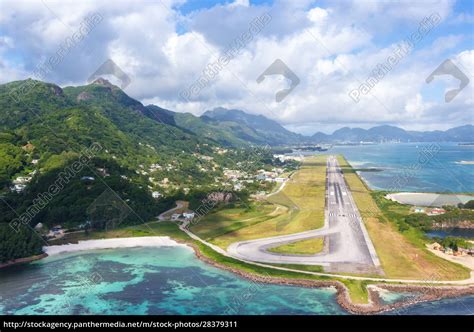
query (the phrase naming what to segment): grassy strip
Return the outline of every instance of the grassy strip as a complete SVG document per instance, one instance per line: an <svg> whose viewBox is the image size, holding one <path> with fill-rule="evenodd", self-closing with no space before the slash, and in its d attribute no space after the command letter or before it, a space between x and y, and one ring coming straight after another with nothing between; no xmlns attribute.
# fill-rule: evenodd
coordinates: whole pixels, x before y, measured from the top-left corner
<svg viewBox="0 0 474 332"><path fill-rule="evenodd" d="M269 265L273 266L286 268L290 269L303 271L308 272L313 272L324 273L324 270L322 266L316 265L311 265L291 264L278 264L268 263L265 265Z"/></svg>
<svg viewBox="0 0 474 332"><path fill-rule="evenodd" d="M276 247L268 249L268 251L276 253L304 255L313 255L318 253L322 251L324 247L324 238L313 238L311 239L297 241Z"/></svg>
<svg viewBox="0 0 474 332"><path fill-rule="evenodd" d="M371 192L357 174L352 171L350 166L342 156L338 156L338 160L343 170L346 181L363 218L364 222L382 265L387 278L431 280L457 280L469 278L470 273L469 269L461 265L440 258L428 251L425 247L425 239L422 232L411 227L402 232L398 228L399 217L394 211L404 212L403 207L386 204L380 204L380 199L374 200Z"/></svg>

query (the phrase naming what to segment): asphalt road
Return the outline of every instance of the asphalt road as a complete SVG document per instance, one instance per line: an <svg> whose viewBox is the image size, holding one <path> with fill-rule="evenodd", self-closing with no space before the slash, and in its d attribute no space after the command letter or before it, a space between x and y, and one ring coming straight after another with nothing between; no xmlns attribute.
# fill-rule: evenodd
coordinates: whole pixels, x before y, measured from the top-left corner
<svg viewBox="0 0 474 332"><path fill-rule="evenodd" d="M347 186L341 170L335 157L329 156L327 162L326 194L325 215L325 224L322 228L294 234L233 243L228 247L227 252L232 256L242 259L265 263L320 265L327 271L348 272L368 272L381 271L380 264L374 248L363 223L357 207ZM325 237L327 244L324 251L315 255L301 255L281 254L269 252L268 249L296 241L306 240L318 237Z"/></svg>

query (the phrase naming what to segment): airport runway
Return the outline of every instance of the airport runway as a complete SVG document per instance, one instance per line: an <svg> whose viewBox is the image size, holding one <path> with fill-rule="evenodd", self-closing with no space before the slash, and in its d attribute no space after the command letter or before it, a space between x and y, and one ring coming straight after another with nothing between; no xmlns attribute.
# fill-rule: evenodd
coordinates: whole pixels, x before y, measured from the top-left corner
<svg viewBox="0 0 474 332"><path fill-rule="evenodd" d="M337 272L362 272L381 273L380 263L351 193L348 188L341 170L335 157L329 156L327 162L326 194L325 211L325 223L322 228L294 234L233 243L228 247L227 251L231 256L252 261L267 263L313 265L322 265L326 271ZM281 254L269 252L268 249L297 241L305 240L318 237L325 237L328 244L323 252L313 255L301 255Z"/></svg>

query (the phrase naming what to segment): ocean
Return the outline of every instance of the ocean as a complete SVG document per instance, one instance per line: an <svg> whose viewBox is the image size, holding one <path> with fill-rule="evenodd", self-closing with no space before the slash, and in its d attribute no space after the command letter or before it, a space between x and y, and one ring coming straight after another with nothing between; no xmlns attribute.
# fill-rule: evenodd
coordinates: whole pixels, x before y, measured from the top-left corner
<svg viewBox="0 0 474 332"><path fill-rule="evenodd" d="M474 146L460 145L456 143L410 143L390 144L383 144L348 146L335 146L325 153L344 155L353 167L363 169L372 168L377 171L361 171L360 174L372 189L382 190L403 191L460 193L474 192L474 165L460 162L474 161Z"/></svg>
<svg viewBox="0 0 474 332"><path fill-rule="evenodd" d="M78 253L60 254L29 264L0 270L0 315L36 315L41 314L60 315L126 315L130 314L145 315L149 314L168 315L238 314L245 315L343 315L348 314L336 303L336 291L331 288L319 288L314 289L291 286L264 284L250 281L209 265L197 259L191 248L177 247L111 249ZM473 314L474 296L469 296L415 305L390 314ZM392 302L407 295L390 293L384 295L385 302Z"/></svg>

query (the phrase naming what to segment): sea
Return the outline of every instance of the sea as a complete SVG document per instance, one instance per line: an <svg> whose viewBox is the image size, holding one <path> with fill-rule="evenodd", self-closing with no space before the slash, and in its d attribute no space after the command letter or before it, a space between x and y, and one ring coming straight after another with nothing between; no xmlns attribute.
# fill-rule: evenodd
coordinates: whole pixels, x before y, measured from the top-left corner
<svg viewBox="0 0 474 332"><path fill-rule="evenodd" d="M191 249L180 246L167 246L156 248L108 249L55 255L39 261L0 270L0 314L6 315L69 314L91 315L156 314L169 315L180 314L201 315L205 314L280 315L344 315L348 314L336 303L336 291L331 288L312 289L292 286L255 283L204 263L197 259ZM418 143L414 144L389 144L346 146L336 146L323 153L343 154L373 189L428 192L474 193L473 166L465 161L474 161L474 147L457 145L453 143ZM419 304L388 313L394 315L470 315L474 314L474 295ZM384 300L388 302L402 299L407 294L385 293Z"/></svg>
<svg viewBox="0 0 474 332"><path fill-rule="evenodd" d="M372 189L398 191L460 193L474 193L474 164L468 162L474 162L474 145L460 145L456 143L387 143L347 146L333 146L324 154L343 154L354 168L360 169L359 173Z"/></svg>
<svg viewBox="0 0 474 332"><path fill-rule="evenodd" d="M336 291L332 288L309 288L253 282L207 264L197 259L191 249L180 245L154 248L123 248L61 254L28 264L0 270L0 314L5 315L172 315L333 315L348 315L336 302ZM474 295L420 304L389 313L395 315L425 314L429 315L454 314L471 315L474 311ZM384 302L388 303L396 301L410 295L384 292Z"/></svg>

